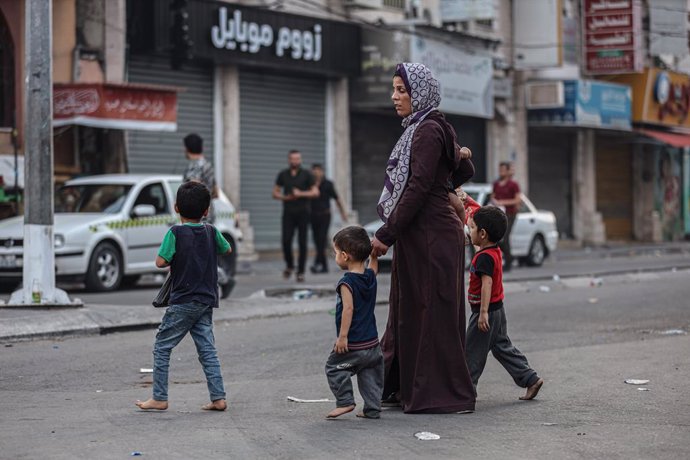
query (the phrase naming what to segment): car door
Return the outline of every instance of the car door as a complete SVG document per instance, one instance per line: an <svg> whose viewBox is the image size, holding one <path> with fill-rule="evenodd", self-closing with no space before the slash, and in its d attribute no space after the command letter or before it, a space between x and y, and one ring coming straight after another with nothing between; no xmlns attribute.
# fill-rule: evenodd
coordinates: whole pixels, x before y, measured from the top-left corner
<svg viewBox="0 0 690 460"><path fill-rule="evenodd" d="M139 192L130 210L130 218L126 225L128 248L128 272L132 273L155 270L155 256L165 234L174 221L168 196L162 182L156 182L144 186ZM139 205L152 205L155 210L154 216L134 216L134 209Z"/></svg>
<svg viewBox="0 0 690 460"><path fill-rule="evenodd" d="M518 212L512 229L510 243L513 256L523 256L527 255L533 237L537 229L538 225L536 217L536 210L530 201L523 195L522 201L518 209Z"/></svg>

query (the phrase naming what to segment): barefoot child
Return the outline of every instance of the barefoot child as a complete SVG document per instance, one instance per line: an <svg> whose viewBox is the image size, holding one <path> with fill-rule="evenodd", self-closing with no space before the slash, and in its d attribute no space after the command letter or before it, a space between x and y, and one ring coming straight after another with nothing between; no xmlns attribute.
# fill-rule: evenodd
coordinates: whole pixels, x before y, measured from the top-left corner
<svg viewBox="0 0 690 460"><path fill-rule="evenodd" d="M384 373L384 362L379 343L374 310L376 301L378 260L370 255L372 249L368 234L362 227L350 226L338 232L333 239L336 265L347 271L337 284L336 327L337 339L325 367L328 383L336 399L336 408L328 414L327 418L332 419L352 411L355 407L351 377L356 373L359 391L364 401L364 408L356 417L378 419L380 415ZM368 268L364 268L367 257L370 257Z"/></svg>
<svg viewBox="0 0 690 460"><path fill-rule="evenodd" d="M468 291L468 298L472 311L466 337L466 359L476 393L477 383L484 369L489 351L493 354L520 387L527 388L525 395L518 399L531 400L536 396L544 382L529 365L526 358L511 342L507 332L507 324L503 304L504 296L502 280L502 258L501 251L497 244L506 233L507 221L506 214L497 207L485 206L475 211L469 222L472 243L479 248L472 261L470 269L470 285Z"/></svg>
<svg viewBox="0 0 690 460"><path fill-rule="evenodd" d="M201 409L225 411L226 405L224 386L214 340L212 319L213 309L218 307L217 265L217 254L231 253L231 246L213 226L201 223L201 219L209 213L210 193L206 186L197 182L188 182L181 185L177 192L175 210L180 214L181 224L173 227L166 233L155 262L159 268L170 266L172 286L169 304L157 333L154 347L153 398L146 401L137 401L136 405L142 409L164 410L168 408L168 369L172 350L189 332L192 336L206 377L211 401Z"/></svg>

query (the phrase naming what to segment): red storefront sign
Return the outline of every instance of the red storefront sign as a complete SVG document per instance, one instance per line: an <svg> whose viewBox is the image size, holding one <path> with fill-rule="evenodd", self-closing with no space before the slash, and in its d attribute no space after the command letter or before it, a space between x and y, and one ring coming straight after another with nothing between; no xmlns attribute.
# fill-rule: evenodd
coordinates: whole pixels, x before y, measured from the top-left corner
<svg viewBox="0 0 690 460"><path fill-rule="evenodd" d="M642 26L641 21L641 5L635 0L583 0L582 4L583 44L583 58L584 72L590 74L613 74L637 72L642 71L642 54L639 48L641 41Z"/></svg>
<svg viewBox="0 0 690 460"><path fill-rule="evenodd" d="M130 84L84 84L76 83L74 84L55 84L53 90L53 126L63 126L72 124L103 128L154 131L175 131L177 127L176 121L177 109L177 88Z"/></svg>

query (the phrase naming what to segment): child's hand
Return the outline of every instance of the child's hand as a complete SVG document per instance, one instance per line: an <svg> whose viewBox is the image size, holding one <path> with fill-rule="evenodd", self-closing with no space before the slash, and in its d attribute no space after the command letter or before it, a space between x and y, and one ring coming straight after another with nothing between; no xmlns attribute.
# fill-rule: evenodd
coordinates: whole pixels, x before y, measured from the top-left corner
<svg viewBox="0 0 690 460"><path fill-rule="evenodd" d="M336 342L334 348L335 352L338 354L343 354L349 351L348 348L348 342L347 337L339 337Z"/></svg>
<svg viewBox="0 0 690 460"><path fill-rule="evenodd" d="M489 317L488 312L486 313L481 313L479 314L478 323L478 329L483 332L488 332L490 328L489 325Z"/></svg>

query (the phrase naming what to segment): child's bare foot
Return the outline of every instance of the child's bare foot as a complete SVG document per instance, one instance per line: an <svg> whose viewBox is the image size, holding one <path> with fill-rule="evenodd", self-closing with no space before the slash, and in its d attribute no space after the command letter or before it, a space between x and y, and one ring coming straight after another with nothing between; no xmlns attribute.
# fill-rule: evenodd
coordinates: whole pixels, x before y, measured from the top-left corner
<svg viewBox="0 0 690 460"><path fill-rule="evenodd" d="M537 396L537 395L544 383L544 380L540 377L537 382L534 383L534 384L527 388L526 394L518 399L522 400L531 400Z"/></svg>
<svg viewBox="0 0 690 460"><path fill-rule="evenodd" d="M214 411L212 410L219 411L225 411L227 408L227 404L225 399L220 399L211 402L202 406L202 409L205 410Z"/></svg>
<svg viewBox="0 0 690 460"><path fill-rule="evenodd" d="M350 412L354 410L355 406L354 403L353 405L342 407L338 407L330 412L327 416L328 419L334 419L342 415Z"/></svg>
<svg viewBox="0 0 690 460"><path fill-rule="evenodd" d="M134 404L143 410L167 410L168 406L168 401L160 401L152 399L147 399L149 400L143 401L137 400Z"/></svg>

